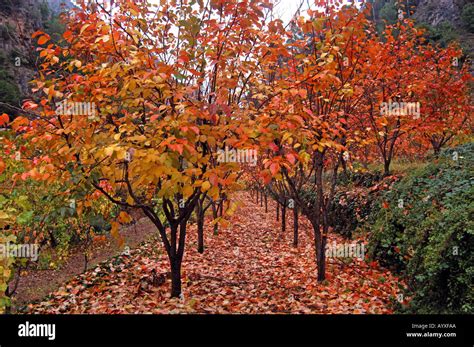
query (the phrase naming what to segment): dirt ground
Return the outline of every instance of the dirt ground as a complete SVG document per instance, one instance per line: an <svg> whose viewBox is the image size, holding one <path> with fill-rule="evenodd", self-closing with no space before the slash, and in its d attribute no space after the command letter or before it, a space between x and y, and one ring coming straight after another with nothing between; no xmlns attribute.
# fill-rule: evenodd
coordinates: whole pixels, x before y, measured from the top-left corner
<svg viewBox="0 0 474 347"><path fill-rule="evenodd" d="M66 261L57 268L44 270L38 269L30 270L23 273L20 279L16 292L13 297L13 307L19 307L26 303L40 300L46 296L47 294L56 290L64 283L83 272L85 267L85 261L83 251L79 249L73 251ZM110 237L106 243L94 246L88 261L87 269L92 269L99 263L123 252L124 247L135 248L141 243L158 234L155 227L147 218L141 218L140 220L122 229L120 233L124 240L124 244L120 247L118 241ZM14 281L9 284L13 285Z"/></svg>

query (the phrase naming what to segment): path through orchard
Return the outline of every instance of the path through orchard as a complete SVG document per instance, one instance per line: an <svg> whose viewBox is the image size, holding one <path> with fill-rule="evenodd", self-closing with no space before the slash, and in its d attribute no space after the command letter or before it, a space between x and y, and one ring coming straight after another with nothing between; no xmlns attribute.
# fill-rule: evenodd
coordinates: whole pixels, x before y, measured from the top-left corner
<svg viewBox="0 0 474 347"><path fill-rule="evenodd" d="M196 225L192 224L188 229L187 247L183 264L183 295L181 299L169 297L170 281L164 275L168 270L168 262L161 245L156 242L146 242L126 255L119 256L102 263L94 269L74 278L40 303L30 304L26 311L36 313L391 313L390 304L399 291L399 280L388 271L359 260L345 261L329 257L327 267L327 281L317 284L311 227L307 220L300 219L300 237L298 249L292 246L292 213L287 213L287 232L283 235L280 230L280 223L275 220L275 203L269 201L269 212L259 205L245 192L236 196L239 206L227 228L220 228L218 235L213 235L211 223L206 223L206 248L204 254L199 254L196 249ZM350 242L332 234L328 243L335 241L339 243Z"/></svg>

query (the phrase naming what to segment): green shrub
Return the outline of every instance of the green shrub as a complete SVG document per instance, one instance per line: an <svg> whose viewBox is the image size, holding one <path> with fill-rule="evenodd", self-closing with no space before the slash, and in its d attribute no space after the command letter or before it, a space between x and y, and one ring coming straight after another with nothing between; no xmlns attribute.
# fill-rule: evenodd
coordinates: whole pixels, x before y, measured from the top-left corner
<svg viewBox="0 0 474 347"><path fill-rule="evenodd" d="M397 22L398 18L398 11L396 6L394 2L389 2L384 5L380 11L380 18L387 21L389 24L393 24Z"/></svg>
<svg viewBox="0 0 474 347"><path fill-rule="evenodd" d="M438 43L443 47L447 47L450 43L459 39L459 32L454 28L452 24L446 21L445 21L434 27L429 25L430 24L422 23L418 26L426 30L425 36L427 40L433 43Z"/></svg>
<svg viewBox="0 0 474 347"><path fill-rule="evenodd" d="M356 186L365 187L367 188L373 186L377 183L383 179L383 173L377 170L375 171L371 171L361 172L363 171L348 172L348 175L340 175L338 181L338 185L345 185L352 184Z"/></svg>
<svg viewBox="0 0 474 347"><path fill-rule="evenodd" d="M332 203L330 206L329 218L333 231L345 237L351 238L354 232L365 225L368 220L372 210L377 203L379 196L391 186L399 178L395 176L383 177L382 172L377 171L373 172L352 172L347 177L343 177L340 181Z"/></svg>
<svg viewBox="0 0 474 347"><path fill-rule="evenodd" d="M66 27L64 23L61 20L59 16L54 16L56 17L53 17L45 23L45 32L49 34L51 36L51 40L56 43L58 43L61 41L63 33L65 32Z"/></svg>
<svg viewBox="0 0 474 347"><path fill-rule="evenodd" d="M17 86L7 80L0 80L0 101L4 103L18 107L20 102L21 94ZM0 105L0 114L5 113L12 114L12 110L10 108Z"/></svg>
<svg viewBox="0 0 474 347"><path fill-rule="evenodd" d="M472 313L474 309L474 293L473 289L474 275L474 258L472 250L474 249L474 142L444 152L438 160L413 173L394 185L393 189L383 196L380 209L374 212L374 223L369 243L369 256L378 260L382 264L404 275L408 284L407 293L412 299L407 307L401 309L405 312L430 313ZM455 161L455 150L459 158Z"/></svg>
<svg viewBox="0 0 474 347"><path fill-rule="evenodd" d="M468 3L470 4L467 4L463 7L461 17L465 26L469 32L474 33L474 4L472 3Z"/></svg>

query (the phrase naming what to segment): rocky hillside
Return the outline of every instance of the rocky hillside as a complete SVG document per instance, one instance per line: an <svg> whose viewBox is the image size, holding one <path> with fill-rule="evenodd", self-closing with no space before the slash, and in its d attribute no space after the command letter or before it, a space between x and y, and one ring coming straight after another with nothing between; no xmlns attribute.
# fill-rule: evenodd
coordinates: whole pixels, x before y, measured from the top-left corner
<svg viewBox="0 0 474 347"><path fill-rule="evenodd" d="M62 30L62 25L59 20L58 16L62 8L70 8L74 5L68 0L0 0L0 102L19 107L22 99L28 96L29 91L28 82L34 77L36 56L31 37L33 32L41 29L53 36ZM0 113L6 112L13 113L14 109L8 109L5 105L0 104Z"/></svg>
<svg viewBox="0 0 474 347"><path fill-rule="evenodd" d="M414 16L418 21L430 24L432 26L437 26L445 22L451 23L454 27L462 29L463 25L463 22L461 18L462 10L466 4L473 2L468 0L420 0L416 8L416 11Z"/></svg>
<svg viewBox="0 0 474 347"><path fill-rule="evenodd" d="M459 40L464 49L466 54L474 61L474 32L472 32L472 25L474 22L474 4L472 0L421 0L416 9L414 16L417 21L428 24L432 27L440 27L444 30L451 30L451 25L454 38ZM472 9L469 13L468 7Z"/></svg>
<svg viewBox="0 0 474 347"><path fill-rule="evenodd" d="M467 57L474 61L474 5L473 0L369 0L373 5L373 17L381 28L384 20L392 23L396 21L398 16L398 9L402 6L404 10L409 7L409 16L416 20L418 25L425 27L428 31L428 36L430 40L445 46L453 41L458 41L461 45ZM472 65L472 70L474 73L474 65Z"/></svg>

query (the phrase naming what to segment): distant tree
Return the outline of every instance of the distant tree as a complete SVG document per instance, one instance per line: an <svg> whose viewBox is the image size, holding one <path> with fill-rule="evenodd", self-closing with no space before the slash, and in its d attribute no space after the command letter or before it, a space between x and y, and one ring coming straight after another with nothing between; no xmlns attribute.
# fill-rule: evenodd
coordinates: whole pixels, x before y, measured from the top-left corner
<svg viewBox="0 0 474 347"><path fill-rule="evenodd" d="M387 21L389 24L393 24L397 21L398 17L398 11L396 6L394 2L387 2L382 8L380 12L380 18Z"/></svg>

